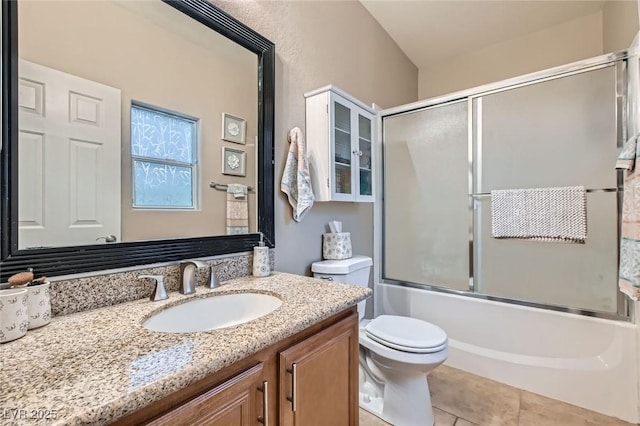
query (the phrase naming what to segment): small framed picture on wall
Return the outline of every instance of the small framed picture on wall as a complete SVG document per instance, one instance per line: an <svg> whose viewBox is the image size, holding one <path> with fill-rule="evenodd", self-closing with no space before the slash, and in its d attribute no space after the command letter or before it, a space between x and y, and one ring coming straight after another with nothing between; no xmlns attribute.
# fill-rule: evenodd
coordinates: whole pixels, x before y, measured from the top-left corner
<svg viewBox="0 0 640 426"><path fill-rule="evenodd" d="M246 152L242 150L226 147L222 147L222 173L226 175L246 176Z"/></svg>
<svg viewBox="0 0 640 426"><path fill-rule="evenodd" d="M226 113L222 113L222 139L226 141L242 144L245 144L246 124L246 120L239 118Z"/></svg>

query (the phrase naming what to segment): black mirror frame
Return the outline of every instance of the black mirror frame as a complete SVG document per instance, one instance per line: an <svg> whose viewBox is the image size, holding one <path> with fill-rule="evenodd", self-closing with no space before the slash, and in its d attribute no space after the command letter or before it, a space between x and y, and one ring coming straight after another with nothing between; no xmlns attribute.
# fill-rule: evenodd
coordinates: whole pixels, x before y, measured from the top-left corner
<svg viewBox="0 0 640 426"><path fill-rule="evenodd" d="M249 251L258 244L260 234L254 234L130 242L113 244L18 250L18 106L17 0L2 0L2 110L1 115L2 133L0 189L1 205L0 281L4 282L12 274L32 268L37 275L58 276L176 261L184 259ZM258 59L258 136L259 140L257 189L258 195L258 230L263 233L269 246L274 248L274 116L275 74L275 45L270 41L205 0L161 0L256 54Z"/></svg>

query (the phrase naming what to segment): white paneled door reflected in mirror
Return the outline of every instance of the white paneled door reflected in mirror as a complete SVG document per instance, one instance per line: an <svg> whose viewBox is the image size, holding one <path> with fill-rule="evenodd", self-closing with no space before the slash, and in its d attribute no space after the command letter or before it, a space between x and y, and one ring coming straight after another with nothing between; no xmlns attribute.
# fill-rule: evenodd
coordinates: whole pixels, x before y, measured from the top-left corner
<svg viewBox="0 0 640 426"><path fill-rule="evenodd" d="M224 235L226 222L225 194L208 187L210 181L257 186L258 84L258 62L255 54L162 1L41 2L19 1L18 5L19 107L18 220L19 224L18 249L105 244L107 234L122 242ZM223 176L221 172L221 147L235 145L221 139L222 112L229 112L245 121L246 176ZM248 195L249 213L249 232L258 232L257 194L251 191Z"/></svg>

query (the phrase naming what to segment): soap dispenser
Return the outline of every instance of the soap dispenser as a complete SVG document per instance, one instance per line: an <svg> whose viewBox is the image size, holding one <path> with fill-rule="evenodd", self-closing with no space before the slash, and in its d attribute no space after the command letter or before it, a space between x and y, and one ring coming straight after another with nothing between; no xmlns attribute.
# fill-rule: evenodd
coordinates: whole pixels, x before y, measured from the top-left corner
<svg viewBox="0 0 640 426"><path fill-rule="evenodd" d="M253 276L258 277L265 277L270 275L269 247L265 245L264 240L264 236L260 231L260 240L259 245L254 247L253 256Z"/></svg>

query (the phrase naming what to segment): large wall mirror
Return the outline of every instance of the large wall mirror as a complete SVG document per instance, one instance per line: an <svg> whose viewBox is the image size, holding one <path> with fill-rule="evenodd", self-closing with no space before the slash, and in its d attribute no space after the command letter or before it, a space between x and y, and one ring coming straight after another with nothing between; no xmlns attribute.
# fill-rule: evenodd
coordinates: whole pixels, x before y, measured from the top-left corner
<svg viewBox="0 0 640 426"><path fill-rule="evenodd" d="M94 2L3 2L2 19L3 96L2 193L2 279L29 266L48 276L62 275L245 251L256 245L261 231L272 247L274 242L273 201L274 44L204 0L148 1L107 0Z"/></svg>

